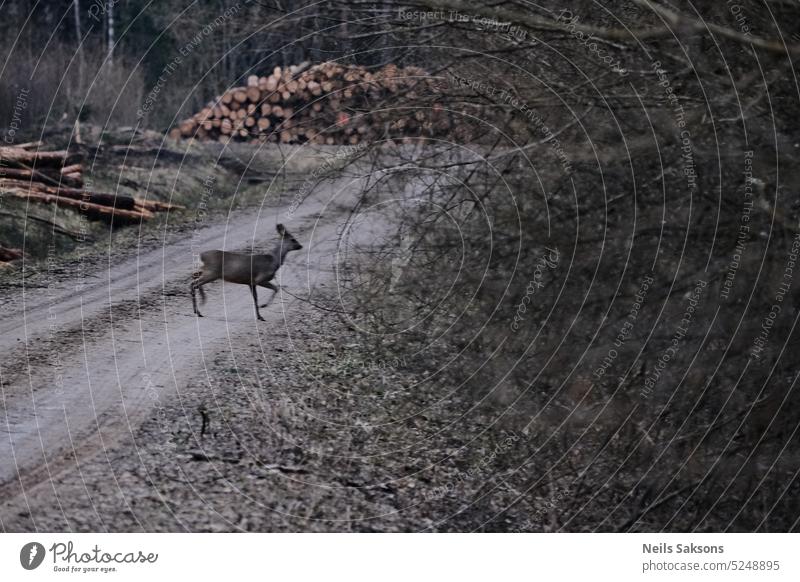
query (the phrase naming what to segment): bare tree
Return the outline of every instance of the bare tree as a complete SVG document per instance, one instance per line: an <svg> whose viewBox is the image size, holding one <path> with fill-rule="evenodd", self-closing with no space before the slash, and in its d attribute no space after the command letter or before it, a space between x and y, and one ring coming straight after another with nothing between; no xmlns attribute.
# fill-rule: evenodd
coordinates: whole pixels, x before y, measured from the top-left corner
<svg viewBox="0 0 800 582"><path fill-rule="evenodd" d="M107 58L109 66L113 66L113 62L115 38L115 32L114 25L115 27L114 14L114 7L116 0L108 0L107 3L107 48Z"/></svg>
<svg viewBox="0 0 800 582"><path fill-rule="evenodd" d="M76 47L78 54L78 69L77 90L79 96L84 94L83 88L84 84L85 66L84 52L82 44L80 0L73 0L74 27L75 31ZM80 111L76 110L75 115L74 132L75 143L82 143L81 129L80 124ZM79 100L76 99L76 109L79 107Z"/></svg>

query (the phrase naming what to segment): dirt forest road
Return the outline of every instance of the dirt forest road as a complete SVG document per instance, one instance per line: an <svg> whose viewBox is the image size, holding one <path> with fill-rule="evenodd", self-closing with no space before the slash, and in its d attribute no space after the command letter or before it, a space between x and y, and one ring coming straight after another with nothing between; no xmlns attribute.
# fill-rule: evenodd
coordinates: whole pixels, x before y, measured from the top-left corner
<svg viewBox="0 0 800 582"><path fill-rule="evenodd" d="M246 286L216 283L208 285L209 297L202 319L193 316L188 288L196 253L209 249L239 250L254 247L266 253L276 242L275 224L282 221L305 247L290 255L275 281L299 297L333 279L339 235L348 217L336 187L303 204L287 221L286 207L239 211L220 222L203 225L172 244L147 249L121 261L114 258L112 250L106 264L51 271L47 288L23 289L3 305L0 321L0 384L2 388L0 488L2 529L8 524L8 514L29 506L28 497L60 475L81 472L83 462L102 455L133 433L145 417L176 399L186 388L187 379L201 375L207 363L228 347L234 336L251 333L257 339L260 328L281 329L286 305L296 300L283 292L261 311L267 322L256 322L250 293ZM273 295L270 290L260 289L260 304Z"/></svg>

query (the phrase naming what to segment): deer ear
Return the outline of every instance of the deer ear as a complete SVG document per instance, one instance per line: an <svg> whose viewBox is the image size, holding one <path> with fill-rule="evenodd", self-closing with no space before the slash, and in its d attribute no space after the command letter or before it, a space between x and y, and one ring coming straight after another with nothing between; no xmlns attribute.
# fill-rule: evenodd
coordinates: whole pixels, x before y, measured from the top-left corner
<svg viewBox="0 0 800 582"><path fill-rule="evenodd" d="M279 234L283 236L285 233L286 232L284 227L282 224L278 224L276 228L276 229Z"/></svg>

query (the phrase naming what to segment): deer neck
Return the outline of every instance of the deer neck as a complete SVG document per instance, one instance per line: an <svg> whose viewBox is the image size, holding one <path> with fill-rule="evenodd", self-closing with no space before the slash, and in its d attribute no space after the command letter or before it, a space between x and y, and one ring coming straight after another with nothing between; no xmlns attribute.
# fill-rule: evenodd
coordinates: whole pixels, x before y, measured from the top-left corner
<svg viewBox="0 0 800 582"><path fill-rule="evenodd" d="M282 265L289 250L288 246L281 243L278 243L275 247L272 252L272 256L277 258L277 262L276 269Z"/></svg>

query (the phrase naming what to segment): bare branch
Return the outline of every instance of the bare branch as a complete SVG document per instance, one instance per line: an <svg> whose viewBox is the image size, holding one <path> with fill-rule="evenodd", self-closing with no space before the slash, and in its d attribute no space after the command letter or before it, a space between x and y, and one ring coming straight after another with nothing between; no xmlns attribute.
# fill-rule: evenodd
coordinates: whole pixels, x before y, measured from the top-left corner
<svg viewBox="0 0 800 582"><path fill-rule="evenodd" d="M706 30L737 42L765 50L786 55L800 54L800 45L796 44L788 45L779 40L761 38L740 33L721 26L709 23L686 16L644 0L637 1L637 3L648 7L661 16L665 25L645 29L605 28L574 22L567 23L540 17L525 12L494 6L478 6L469 4L463 0L417 0L417 4L438 10L445 9L511 22L529 29L570 32L579 32L606 40L635 41L669 38L676 34L675 28L680 28L682 32L700 32Z"/></svg>

